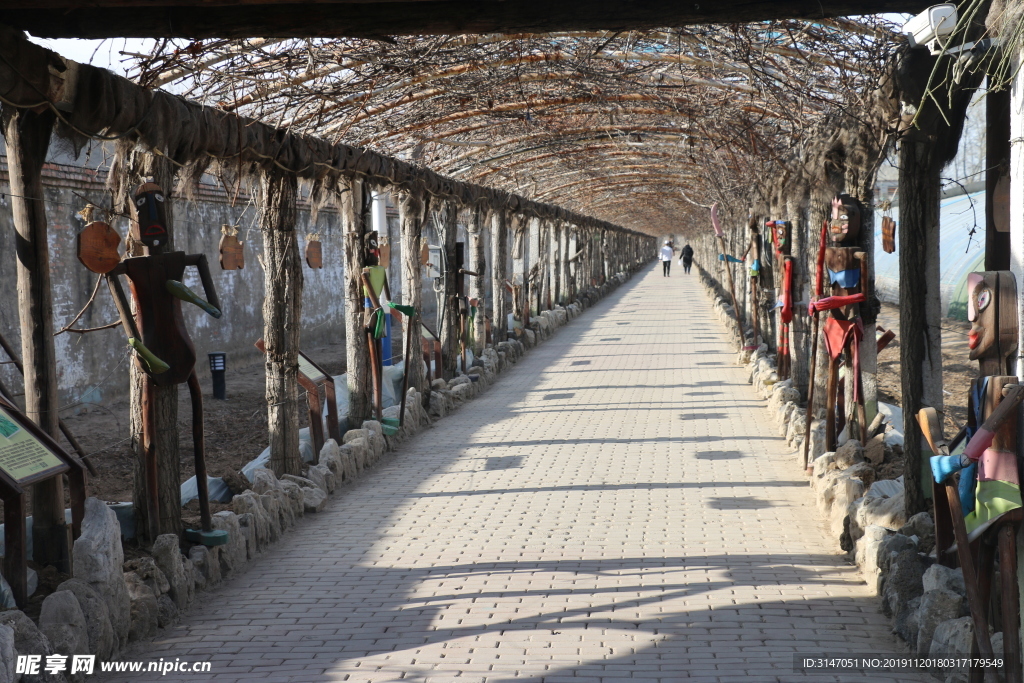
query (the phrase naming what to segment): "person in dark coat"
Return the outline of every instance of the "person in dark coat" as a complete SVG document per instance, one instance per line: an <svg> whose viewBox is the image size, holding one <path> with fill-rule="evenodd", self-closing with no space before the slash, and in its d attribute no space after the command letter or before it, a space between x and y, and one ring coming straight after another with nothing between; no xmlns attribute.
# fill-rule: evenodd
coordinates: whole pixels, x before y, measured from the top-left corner
<svg viewBox="0 0 1024 683"><path fill-rule="evenodd" d="M681 252L681 262L684 269L684 273L689 274L692 264L693 256L694 252L692 248L689 244L685 244Z"/></svg>

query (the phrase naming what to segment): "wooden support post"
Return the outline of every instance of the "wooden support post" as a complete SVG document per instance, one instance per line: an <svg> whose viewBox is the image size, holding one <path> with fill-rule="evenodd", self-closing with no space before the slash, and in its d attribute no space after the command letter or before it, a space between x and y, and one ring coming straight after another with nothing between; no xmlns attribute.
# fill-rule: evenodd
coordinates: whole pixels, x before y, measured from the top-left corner
<svg viewBox="0 0 1024 683"><path fill-rule="evenodd" d="M270 447L270 468L279 476L286 474L300 475L302 464L299 448L298 358L300 341L303 275L296 230L296 216L297 182L295 176L275 170L263 172L260 177L261 201L259 220L264 243L263 259L265 296L263 306L266 377L266 393Z"/></svg>
<svg viewBox="0 0 1024 683"><path fill-rule="evenodd" d="M25 413L48 434L59 440L59 401L54 338L47 223L41 174L55 118L51 110L38 113L3 106L3 119L12 196L11 204L17 239L17 286L24 371ZM55 477L32 487L33 541L33 560L42 566L51 565L66 573L71 571L70 549L64 514L64 496L60 477Z"/></svg>
<svg viewBox="0 0 1024 683"><path fill-rule="evenodd" d="M921 433L915 417L922 406L931 406L940 412L943 406L942 377L940 279L939 220L941 170L955 154L960 128L972 95L984 74L980 72L965 76L946 97L935 99L925 98L923 88L935 66L935 58L922 51L911 51L903 56L896 77L905 101L923 102L916 116L916 125L903 129L899 152L899 195L900 217L898 228L900 283L900 353L905 442L904 488L907 518L927 508L926 501L932 490L926 484L929 471L927 446L922 447Z"/></svg>
<svg viewBox="0 0 1024 683"><path fill-rule="evenodd" d="M996 91L989 90L985 94L986 118L986 139L985 210L986 225L985 240L985 271L1009 270L1011 258L1010 225L1010 118L1011 92L1007 89Z"/></svg>
<svg viewBox="0 0 1024 683"><path fill-rule="evenodd" d="M509 311L508 296L505 283L508 278L508 256L509 252L507 215L504 209L498 208L492 212L491 248L492 254L491 268L492 312L492 335L495 343L507 340L508 336L507 317Z"/></svg>
<svg viewBox="0 0 1024 683"><path fill-rule="evenodd" d="M555 221L553 229L553 252L552 256L553 270L553 304L560 305L564 304L564 266L565 250L563 241L564 239L564 224L560 221Z"/></svg>
<svg viewBox="0 0 1024 683"><path fill-rule="evenodd" d="M417 311L412 318L408 318L403 322L412 328L412 332L405 335L407 344L412 344L414 348L403 350L404 357L412 359L410 365L406 370L408 374L408 385L422 391L425 386L424 368L421 359L421 336L420 327L422 297L421 232L425 208L418 192L411 190L405 190L399 196L399 213L401 226L402 266L402 303L413 307ZM424 399L429 401L429 394L424 392Z"/></svg>
<svg viewBox="0 0 1024 683"><path fill-rule="evenodd" d="M457 278L462 276L457 273L456 258L457 226L458 208L453 202L448 202L439 213L442 225L438 227L444 252L444 290L442 303L444 315L439 335L441 340L442 366L441 372L444 379L449 380L456 376L460 350L459 335L459 321L457 295Z"/></svg>
<svg viewBox="0 0 1024 683"><path fill-rule="evenodd" d="M469 211L469 219L468 226L470 263L468 269L479 274L475 277L471 277L469 283L469 297L477 301L476 315L473 321L473 332L472 349L475 357L479 358L486 345L486 315L485 310L487 273L485 251L484 228L486 216L481 208L475 208Z"/></svg>
<svg viewBox="0 0 1024 683"><path fill-rule="evenodd" d="M129 364L130 412L130 432L135 455L133 483L133 504L140 540L152 543L158 535L169 533L180 535L182 531L180 496L181 473L178 422L179 385L156 387L135 361ZM175 167L166 158L148 154L134 153L128 168L123 186L127 193L121 200L122 212L128 216L133 209L130 205L133 185L149 176L165 190L165 213L167 232L166 251L174 251L174 212L173 189L175 181ZM131 241L126 252L128 256L145 256L141 242ZM150 490L157 490L156 500L151 500ZM150 421L153 429L147 433L146 426ZM152 441L147 442L146 433L153 435Z"/></svg>
<svg viewBox="0 0 1024 683"><path fill-rule="evenodd" d="M940 290L939 255L939 231L940 165L935 163L930 149L935 143L932 137L914 129L907 132L900 146L899 196L900 200L899 244L914 247L899 249L900 271L900 352L906 456L904 479L908 517L926 508L924 487L927 482L928 452L922 438L915 416L922 406L931 406L942 412L941 302L936 293Z"/></svg>
<svg viewBox="0 0 1024 683"><path fill-rule="evenodd" d="M361 278L362 270L366 266L364 237L367 232L365 216L366 193L365 182L361 177L348 178L348 191L343 192L341 198L341 209L345 231L345 336L347 379L349 398L349 428L359 428L363 421L371 418L372 406L372 387L369 350L366 339L364 319L364 296Z"/></svg>

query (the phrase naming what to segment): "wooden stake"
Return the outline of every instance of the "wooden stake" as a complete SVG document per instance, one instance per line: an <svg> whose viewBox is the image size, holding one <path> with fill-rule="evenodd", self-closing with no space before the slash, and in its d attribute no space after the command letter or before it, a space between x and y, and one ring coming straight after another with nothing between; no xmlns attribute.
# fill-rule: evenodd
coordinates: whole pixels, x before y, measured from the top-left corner
<svg viewBox="0 0 1024 683"><path fill-rule="evenodd" d="M370 419L372 410L371 397L372 393L369 352L366 339L364 317L364 298L361 274L366 265L364 238L367 231L365 221L365 193L364 181L357 176L349 180L349 191L342 193L341 206L345 229L345 341L349 404L348 422L350 427L359 428L364 420Z"/></svg>
<svg viewBox="0 0 1024 683"><path fill-rule="evenodd" d="M59 401L53 328L52 298L46 212L41 174L55 118L50 110L39 114L25 110L16 110L4 105L3 114L11 189L11 206L17 238L17 286L24 368L25 413L49 435L59 439ZM55 477L32 487L33 543L33 560L42 566L52 565L67 573L71 572L71 560L64 514L64 496L60 477Z"/></svg>
<svg viewBox="0 0 1024 683"><path fill-rule="evenodd" d="M265 297L263 307L264 328L263 337L266 350L266 395L271 454L270 467L278 477L284 474L300 475L302 464L299 445L298 358L299 350L303 284L304 280L296 230L296 205L297 183L295 176L274 170L262 174L260 180L261 189L260 226L264 242L263 264Z"/></svg>
<svg viewBox="0 0 1024 683"><path fill-rule="evenodd" d="M492 213L492 233L491 238L492 260L491 264L492 316L492 336L495 344L508 339L507 318L509 310L505 282L508 276L508 256L509 252L507 218L505 211L499 208Z"/></svg>

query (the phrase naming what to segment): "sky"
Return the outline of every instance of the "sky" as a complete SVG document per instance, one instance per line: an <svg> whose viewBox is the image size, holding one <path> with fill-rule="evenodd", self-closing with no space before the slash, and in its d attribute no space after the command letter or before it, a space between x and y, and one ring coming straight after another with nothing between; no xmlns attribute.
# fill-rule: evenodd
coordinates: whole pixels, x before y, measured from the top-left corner
<svg viewBox="0 0 1024 683"><path fill-rule="evenodd" d="M72 39L46 39L30 36L31 41L54 51L64 57L80 63L84 63L108 69L120 75L126 75L126 68L130 62L121 62L128 58L120 53L125 52L148 53L153 43L152 39L122 39L94 40Z"/></svg>

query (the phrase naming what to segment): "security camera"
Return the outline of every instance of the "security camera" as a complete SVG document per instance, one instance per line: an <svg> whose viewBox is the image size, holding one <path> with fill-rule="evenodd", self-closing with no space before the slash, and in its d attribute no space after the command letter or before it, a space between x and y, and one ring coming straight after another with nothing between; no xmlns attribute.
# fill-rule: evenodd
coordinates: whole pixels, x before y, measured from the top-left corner
<svg viewBox="0 0 1024 683"><path fill-rule="evenodd" d="M953 33L958 21L957 6L949 2L930 7L907 22L902 29L902 33L907 36L911 48L926 46L935 54L937 48L941 51L941 40Z"/></svg>

